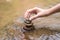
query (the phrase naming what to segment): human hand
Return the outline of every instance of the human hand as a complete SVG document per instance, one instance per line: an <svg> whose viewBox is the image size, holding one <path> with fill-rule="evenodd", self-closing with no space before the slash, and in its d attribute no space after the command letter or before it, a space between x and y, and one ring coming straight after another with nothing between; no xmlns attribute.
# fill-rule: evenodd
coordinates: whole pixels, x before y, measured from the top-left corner
<svg viewBox="0 0 60 40"><path fill-rule="evenodd" d="M44 10L40 8L36 7L28 10L25 12L24 18L26 19L33 20L39 17L52 14L58 12L60 12L60 4L58 4L53 7L46 10L47 9ZM33 14L37 14L34 16L30 16Z"/></svg>
<svg viewBox="0 0 60 40"><path fill-rule="evenodd" d="M44 11L43 10L43 9L36 7L31 9L30 9L25 12L24 17L26 19L33 20L39 17L40 12ZM32 16L30 15L35 14L37 15Z"/></svg>

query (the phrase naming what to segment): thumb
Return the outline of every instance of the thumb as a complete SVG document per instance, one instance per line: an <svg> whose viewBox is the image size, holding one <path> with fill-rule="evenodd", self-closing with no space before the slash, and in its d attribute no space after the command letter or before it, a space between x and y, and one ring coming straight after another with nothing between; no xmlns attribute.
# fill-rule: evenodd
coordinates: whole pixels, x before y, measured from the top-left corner
<svg viewBox="0 0 60 40"><path fill-rule="evenodd" d="M36 15L29 18L30 21L31 19L31 21L36 19L40 16Z"/></svg>

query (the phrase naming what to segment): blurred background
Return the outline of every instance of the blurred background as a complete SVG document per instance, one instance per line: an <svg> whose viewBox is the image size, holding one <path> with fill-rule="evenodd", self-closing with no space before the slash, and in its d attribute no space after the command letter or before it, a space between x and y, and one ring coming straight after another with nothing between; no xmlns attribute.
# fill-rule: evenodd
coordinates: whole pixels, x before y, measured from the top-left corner
<svg viewBox="0 0 60 40"><path fill-rule="evenodd" d="M23 16L26 10L34 7L39 7L45 9L49 8L59 3L60 3L60 0L0 0L0 31L5 28L6 25L11 22L15 19L21 16ZM57 14L55 16L51 16L56 18L57 17L58 17L58 18L59 20L60 15L59 17L60 14L58 14L58 16L57 15Z"/></svg>

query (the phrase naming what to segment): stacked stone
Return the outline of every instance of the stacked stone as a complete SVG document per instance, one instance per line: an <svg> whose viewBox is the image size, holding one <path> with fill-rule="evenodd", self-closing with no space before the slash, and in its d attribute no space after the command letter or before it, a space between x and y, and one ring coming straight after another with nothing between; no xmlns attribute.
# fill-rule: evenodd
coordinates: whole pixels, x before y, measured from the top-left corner
<svg viewBox="0 0 60 40"><path fill-rule="evenodd" d="M22 32L25 32L30 31L35 29L33 23L29 20L27 20L23 18L19 18L16 23L18 24L19 21L20 23L19 24L22 28L21 27ZM23 27L23 25L24 25L24 26Z"/></svg>

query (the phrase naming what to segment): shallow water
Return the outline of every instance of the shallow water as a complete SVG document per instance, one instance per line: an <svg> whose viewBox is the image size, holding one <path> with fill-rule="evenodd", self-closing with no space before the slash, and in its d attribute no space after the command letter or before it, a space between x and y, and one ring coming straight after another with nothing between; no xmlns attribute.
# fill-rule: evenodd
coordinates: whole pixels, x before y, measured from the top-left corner
<svg viewBox="0 0 60 40"><path fill-rule="evenodd" d="M22 33L19 32L21 30L16 30L19 29L19 27L17 28L17 27L15 27L16 25L15 26L10 26L14 24L13 22L17 18L24 15L24 13L27 9L32 8L34 7L37 6L37 7L40 7L45 9L49 8L54 5L60 3L60 0L54 0L53 2L52 0L46 0L46 1L45 0L0 0L0 40L19 40L24 38L21 38ZM48 17L43 17L43 18L37 19L38 21L37 21L35 19L34 24L36 27L39 27L40 26L40 27L43 27L43 26L55 26L55 25L58 26L60 24L60 13L57 13L57 14L53 14L54 15L48 16ZM29 38L31 38L31 40L33 40L33 36L34 38L39 39L39 38L41 34L46 34L47 35L47 34L50 35L50 34L55 34L55 32L47 29L39 29L32 32L28 32L24 34L26 35L27 40L29 40ZM29 37L28 39L27 37ZM38 23L36 24L36 23ZM20 35L21 34L21 35ZM19 35L20 35L20 36Z"/></svg>
<svg viewBox="0 0 60 40"><path fill-rule="evenodd" d="M46 40L51 38L48 38L52 35L53 36L59 35L56 37L60 39L60 35L59 32L54 31L47 29L42 28L44 29L40 28L42 29L37 29L27 32L22 33L24 32L21 30L22 27L14 23L12 23L8 24L6 27L5 25L4 31L0 32L4 34L2 35L0 35L1 36L0 39L3 40L38 40L36 39L41 40ZM54 37L53 39L55 39ZM22 24L22 26L23 26L23 25Z"/></svg>

